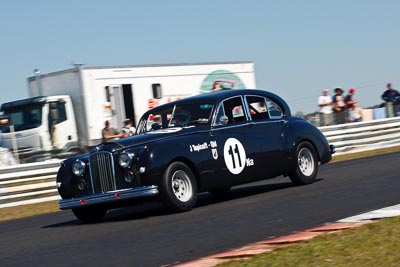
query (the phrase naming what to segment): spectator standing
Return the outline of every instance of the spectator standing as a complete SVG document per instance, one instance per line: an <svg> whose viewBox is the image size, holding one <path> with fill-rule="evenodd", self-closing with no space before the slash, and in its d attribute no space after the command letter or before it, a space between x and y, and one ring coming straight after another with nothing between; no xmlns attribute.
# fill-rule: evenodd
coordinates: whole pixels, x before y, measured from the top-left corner
<svg viewBox="0 0 400 267"><path fill-rule="evenodd" d="M335 94L332 99L334 115L335 115L335 123L338 124L342 124L346 122L346 109L345 100L342 94L343 94L343 92L342 88L338 87L334 89Z"/></svg>
<svg viewBox="0 0 400 267"><path fill-rule="evenodd" d="M350 88L348 92L348 94L345 99L346 106L347 108L347 121L349 122L353 122L354 120L354 116L353 112L355 108L357 102L354 98L355 89L354 88Z"/></svg>
<svg viewBox="0 0 400 267"><path fill-rule="evenodd" d="M136 131L135 126L134 128L132 122L129 118L124 120L124 126L121 130L121 134L123 134L123 137L126 137L134 135Z"/></svg>
<svg viewBox="0 0 400 267"><path fill-rule="evenodd" d="M358 107L355 103L354 105L353 114L353 122L358 122L362 121L362 108Z"/></svg>
<svg viewBox="0 0 400 267"><path fill-rule="evenodd" d="M396 90L392 88L392 84L390 83L388 83L386 87L388 87L387 88L381 97L387 104L386 103L386 107L392 109L394 113L395 117L397 114L398 111L399 113L400 99L400 93ZM390 113L391 113L391 111L387 112ZM389 106L393 105L392 106L392 107Z"/></svg>
<svg viewBox="0 0 400 267"><path fill-rule="evenodd" d="M320 115L320 126L326 126L331 125L333 120L332 109L332 99L330 95L329 96L329 91L328 89L324 89L321 96L319 96L318 101L318 106L321 108L319 109Z"/></svg>
<svg viewBox="0 0 400 267"><path fill-rule="evenodd" d="M392 84L390 83L388 83L386 87L388 87L387 88L383 94L382 94L381 98L386 102L391 102L394 104L399 102L400 100L400 93L396 90L392 88Z"/></svg>
<svg viewBox="0 0 400 267"><path fill-rule="evenodd" d="M103 128L102 133L103 142L110 142L122 136L120 134L116 129L112 128L109 121L107 120L105 123L105 127Z"/></svg>

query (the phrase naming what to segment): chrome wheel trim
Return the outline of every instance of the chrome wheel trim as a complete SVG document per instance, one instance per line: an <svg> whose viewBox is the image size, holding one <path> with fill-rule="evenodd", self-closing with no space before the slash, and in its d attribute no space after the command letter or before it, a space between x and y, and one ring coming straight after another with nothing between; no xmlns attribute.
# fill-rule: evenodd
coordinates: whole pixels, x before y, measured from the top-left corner
<svg viewBox="0 0 400 267"><path fill-rule="evenodd" d="M304 176L311 176L314 171L315 167L315 162L311 151L307 148L303 148L299 151L298 156L298 165L299 169Z"/></svg>
<svg viewBox="0 0 400 267"><path fill-rule="evenodd" d="M188 175L185 171L181 170L178 170L174 172L172 176L171 183L172 190L175 196L178 200L182 202L186 202L190 200L192 198L193 192L193 188L190 179Z"/></svg>

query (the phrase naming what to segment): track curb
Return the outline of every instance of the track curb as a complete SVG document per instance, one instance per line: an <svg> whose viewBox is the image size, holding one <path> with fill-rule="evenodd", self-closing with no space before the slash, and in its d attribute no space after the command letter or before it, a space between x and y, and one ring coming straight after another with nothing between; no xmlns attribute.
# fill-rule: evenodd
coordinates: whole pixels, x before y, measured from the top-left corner
<svg viewBox="0 0 400 267"><path fill-rule="evenodd" d="M180 263L171 265L177 267L212 267L224 262L232 260L238 260L247 259L259 254L270 252L275 249L290 244L304 242L318 236L326 234L335 233L347 229L356 227L375 222L380 219L392 217L400 216L400 204L372 211L358 215L342 219L332 223L327 223L319 227L315 227L307 230L297 232L284 236L271 238L246 245L240 248L229 250L228 251L205 257L192 261L184 263Z"/></svg>

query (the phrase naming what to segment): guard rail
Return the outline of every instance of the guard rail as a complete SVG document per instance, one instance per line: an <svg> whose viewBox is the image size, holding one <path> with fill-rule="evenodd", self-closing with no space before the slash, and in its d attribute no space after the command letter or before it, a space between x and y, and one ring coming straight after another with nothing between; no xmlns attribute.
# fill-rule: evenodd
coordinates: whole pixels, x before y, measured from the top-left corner
<svg viewBox="0 0 400 267"><path fill-rule="evenodd" d="M55 182L56 174L60 165L60 160L53 160L53 161L41 163L30 163L4 167L0 169L0 208L12 207L15 206L50 201L59 199L58 193L55 187Z"/></svg>
<svg viewBox="0 0 400 267"><path fill-rule="evenodd" d="M400 117L389 118L377 120L336 125L330 126L318 127L325 136L330 144L334 144L336 147L336 155L346 154L371 150L375 149L400 145Z"/></svg>

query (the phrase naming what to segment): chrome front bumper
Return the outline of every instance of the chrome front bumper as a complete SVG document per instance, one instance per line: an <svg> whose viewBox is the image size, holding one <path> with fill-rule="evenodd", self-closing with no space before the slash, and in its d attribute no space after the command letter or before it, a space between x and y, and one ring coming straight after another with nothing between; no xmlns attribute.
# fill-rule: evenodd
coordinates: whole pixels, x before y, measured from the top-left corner
<svg viewBox="0 0 400 267"><path fill-rule="evenodd" d="M59 209L66 209L82 207L97 204L110 203L122 200L138 198L152 196L156 196L159 192L157 186L151 185L153 186L144 186L131 189L118 190L114 191L107 192L100 194L91 195L78 198L65 199L59 200Z"/></svg>

